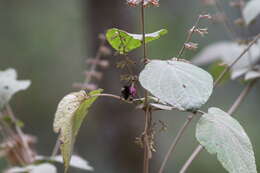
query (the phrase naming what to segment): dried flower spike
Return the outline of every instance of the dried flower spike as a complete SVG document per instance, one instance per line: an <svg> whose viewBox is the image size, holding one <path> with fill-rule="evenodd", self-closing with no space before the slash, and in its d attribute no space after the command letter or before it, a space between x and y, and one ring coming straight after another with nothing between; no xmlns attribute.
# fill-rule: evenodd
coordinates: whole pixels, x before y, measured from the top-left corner
<svg viewBox="0 0 260 173"><path fill-rule="evenodd" d="M195 29L194 32L199 34L203 37L204 36L207 34L208 34L208 28L197 28L199 29Z"/></svg>
<svg viewBox="0 0 260 173"><path fill-rule="evenodd" d="M159 0L127 0L128 5L133 6L135 6L133 7L140 5L143 1L143 6L147 7L149 5L155 6L159 6Z"/></svg>
<svg viewBox="0 0 260 173"><path fill-rule="evenodd" d="M185 43L184 45L186 49L191 50L196 50L198 48L198 44L197 43L189 42L190 43Z"/></svg>

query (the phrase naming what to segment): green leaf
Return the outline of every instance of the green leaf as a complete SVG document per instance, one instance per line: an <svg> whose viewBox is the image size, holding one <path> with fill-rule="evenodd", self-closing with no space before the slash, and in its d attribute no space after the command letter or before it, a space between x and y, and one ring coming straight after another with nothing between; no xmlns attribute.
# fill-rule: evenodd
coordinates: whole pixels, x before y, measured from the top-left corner
<svg viewBox="0 0 260 173"><path fill-rule="evenodd" d="M162 101L167 103L180 110L185 111L196 110L206 103L210 96L212 92L213 88L213 80L211 75L207 72L200 68L189 63L173 60L164 61L158 60L152 60L146 65L144 70L140 73L139 80L142 86Z"/></svg>
<svg viewBox="0 0 260 173"><path fill-rule="evenodd" d="M111 46L121 54L124 54L129 52L141 46L143 38L142 39L142 34L132 34L122 30L116 28L112 28L107 31L106 36L107 41L109 42ZM168 31L166 29L162 29L158 31L153 33L147 34L145 34L145 42L148 43L154 40L156 40L158 39L162 36L166 34L167 34Z"/></svg>
<svg viewBox="0 0 260 173"><path fill-rule="evenodd" d="M28 80L17 80L17 74L15 70L10 68L4 71L0 71L0 110L9 102L13 95L20 91L25 90L30 86L31 82Z"/></svg>
<svg viewBox="0 0 260 173"><path fill-rule="evenodd" d="M219 65L222 64L218 61L219 62L216 62L210 65L209 70L210 74L213 76L214 80L216 80L224 70L226 67L225 65ZM227 72L224 76L222 80L221 79L221 83L225 83L230 77L230 72Z"/></svg>
<svg viewBox="0 0 260 173"><path fill-rule="evenodd" d="M53 126L54 126L54 130L56 133L60 133L59 139L61 142L61 152L63 157L65 168L65 172L67 171L69 166L72 153L77 134L82 123L87 114L89 109L93 103L94 103L97 98L97 96L93 96L99 94L104 90L98 89L100 90L94 90L87 94L86 92L82 90L78 92L76 92L69 94L62 99L59 104L57 110L55 114L55 118Z"/></svg>
<svg viewBox="0 0 260 173"><path fill-rule="evenodd" d="M253 149L250 140L242 127L237 120L233 118L228 114L218 108L210 108L206 114L202 115L197 125L196 130L196 137L200 144L206 148L209 153L213 154L217 154L217 158L226 170L231 173L257 173Z"/></svg>
<svg viewBox="0 0 260 173"><path fill-rule="evenodd" d="M243 10L243 16L246 24L248 25L252 23L254 20L255 22L256 17L260 15L260 1L258 0L250 0L245 6Z"/></svg>

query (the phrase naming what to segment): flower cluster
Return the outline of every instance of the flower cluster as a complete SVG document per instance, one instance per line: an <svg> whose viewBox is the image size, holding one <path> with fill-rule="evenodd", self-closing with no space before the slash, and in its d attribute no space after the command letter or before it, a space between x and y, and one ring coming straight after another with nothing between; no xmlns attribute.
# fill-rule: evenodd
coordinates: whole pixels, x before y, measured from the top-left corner
<svg viewBox="0 0 260 173"><path fill-rule="evenodd" d="M155 6L159 6L159 0L127 0L127 3L131 6L137 6L143 2L143 6L145 6L145 7L149 5Z"/></svg>

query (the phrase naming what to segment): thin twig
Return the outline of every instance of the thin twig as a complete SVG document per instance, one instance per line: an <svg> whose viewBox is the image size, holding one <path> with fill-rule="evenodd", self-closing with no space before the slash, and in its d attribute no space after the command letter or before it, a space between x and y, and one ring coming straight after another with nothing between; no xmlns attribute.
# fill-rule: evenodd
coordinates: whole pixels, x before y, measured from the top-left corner
<svg viewBox="0 0 260 173"><path fill-rule="evenodd" d="M2 127L1 132L2 130L2 135L3 135L7 142L7 146L8 144L8 140L13 137L14 139L15 137L15 132L13 132L13 130L9 127L7 123L3 121L0 121L0 123ZM18 160L21 165L25 166L27 161L23 159L25 158L23 157L16 147L14 147L12 148L13 152L13 153ZM2 114L0 115L1 117L2 115ZM10 148L12 147L11 145Z"/></svg>
<svg viewBox="0 0 260 173"><path fill-rule="evenodd" d="M32 163L34 161L33 157L33 153L28 144L25 138L25 135L22 130L17 124L17 120L12 110L10 105L8 104L6 105L6 109L8 113L8 114L13 122L14 122L15 128L18 135L21 140L23 146L26 152L27 156L27 158L26 158L28 163Z"/></svg>
<svg viewBox="0 0 260 173"><path fill-rule="evenodd" d="M260 34L258 34L249 44L245 50L244 48L244 50L230 65L226 66L226 67L219 76L214 83L215 88L220 82L228 71L244 56L249 50L258 40L260 38Z"/></svg>
<svg viewBox="0 0 260 173"><path fill-rule="evenodd" d="M152 123L149 123L150 118L151 114L149 113L148 96L148 92L146 89L145 94L145 98L144 102L145 108L145 120L144 137L144 151L143 168L143 173L149 173L149 159L150 161L149 154L150 150L149 143L149 131L151 124ZM146 49L145 31L145 22L144 5L144 0L142 0L141 7L141 23L142 37L143 53L143 57L144 63L147 63L149 59L147 58Z"/></svg>
<svg viewBox="0 0 260 173"><path fill-rule="evenodd" d="M61 141L59 140L60 136L60 133L57 139L54 147L52 152L51 157L54 157L58 154L60 145L61 145Z"/></svg>
<svg viewBox="0 0 260 173"><path fill-rule="evenodd" d="M195 30L198 26L201 19L201 15L199 15L197 19L195 24L194 25L188 32L188 34L186 40L181 49L179 52L178 56L176 57L179 58L180 58L184 52L186 47L185 48L185 43L187 43L191 41L193 34Z"/></svg>
<svg viewBox="0 0 260 173"><path fill-rule="evenodd" d="M144 42L146 42L145 38L146 40L145 35L145 21L144 6L144 0L142 0L141 9L141 23L142 37L143 53L144 62L147 62L148 58L147 60L146 49L146 43Z"/></svg>
<svg viewBox="0 0 260 173"><path fill-rule="evenodd" d="M101 50L105 43L105 40L103 39L101 39L101 42L98 49L96 54L94 60L97 62L99 61L102 55L102 51ZM97 67L97 63L95 63L93 63L90 68L90 72L89 72L90 74L94 72L95 72L95 71ZM85 79L84 83L89 83L91 79L91 75L87 75L86 79Z"/></svg>
<svg viewBox="0 0 260 173"><path fill-rule="evenodd" d="M228 111L228 114L232 116L232 115L238 108L245 99L247 95L248 95L255 84L256 82L256 80L253 80L245 87L237 98ZM185 173L186 171L193 161L204 148L202 145L198 145L189 158L185 163L181 169L179 173Z"/></svg>
<svg viewBox="0 0 260 173"><path fill-rule="evenodd" d="M226 14L223 8L223 6L220 0L215 0L215 6L218 11L224 16L224 21L223 23L224 27L229 34L232 40L234 40L235 36L236 38L236 33L231 24L230 19Z"/></svg>
<svg viewBox="0 0 260 173"><path fill-rule="evenodd" d="M180 129L179 130L170 147L166 155L158 172L159 173L163 173L163 172L165 168L165 166L170 156L174 151L177 145L185 131L188 126L192 120L195 115L195 113L194 113L190 115L189 115L187 119Z"/></svg>
<svg viewBox="0 0 260 173"><path fill-rule="evenodd" d="M253 45L254 44L256 43L260 36L260 33L248 46L230 65L226 67L214 83L214 88L220 83L226 73L234 66ZM180 139L177 139L180 138L181 138L182 134L181 135L180 137L177 135L176 139L175 138L174 140L171 147L166 156L164 159L163 163L159 171L159 173L162 173L164 169L166 163L171 153L172 153L171 148L174 150L177 144ZM190 156L190 158L183 167L187 167L185 166L191 164L189 163L191 159L195 159L193 157L197 155L195 153L199 153L203 148L202 146L198 146L195 150L194 153ZM179 133L183 133L186 129L188 127L189 123L186 123L190 120L188 119L184 124L180 130ZM243 95L242 94L241 99L238 99L235 103L239 105L240 105L245 96ZM236 109L237 107L233 105L231 108L232 111ZM245 90L246 93L243 93L247 95L247 93ZM175 139L176 143L175 145Z"/></svg>

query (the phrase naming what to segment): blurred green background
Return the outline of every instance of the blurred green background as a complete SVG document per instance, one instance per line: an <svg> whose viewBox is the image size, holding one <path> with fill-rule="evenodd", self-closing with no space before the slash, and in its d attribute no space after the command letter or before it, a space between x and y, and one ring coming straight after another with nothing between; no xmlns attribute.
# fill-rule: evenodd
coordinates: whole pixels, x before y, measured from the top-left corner
<svg viewBox="0 0 260 173"><path fill-rule="evenodd" d="M85 60L95 55L98 44L97 34L109 28L116 27L135 33L140 33L139 9L127 7L125 0L36 0L0 0L0 69L3 70L10 67L17 69L20 79L32 79L32 85L28 90L17 94L12 100L11 104L17 117L25 122L24 132L37 136L38 142L36 147L38 153L42 155L50 155L54 146L57 135L52 131L52 123L58 102L66 94L76 89L72 88L73 83L83 81L84 77L83 73L86 69ZM135 138L141 134L143 129L143 113L131 106L106 98L101 98L95 104L81 130L76 142L75 153L88 160L97 173L136 173L142 171L142 150L134 142ZM159 8L150 8L146 10L146 29L148 33L164 28L169 30L168 35L148 45L148 57L165 59L176 56L184 41L188 30L193 24L199 14L213 12L214 9L203 6L199 0L162 0ZM259 102L259 85L257 85L236 113L236 116L245 129L251 139L255 152L258 169L260 168L260 138L259 133L260 129ZM154 115L154 120L161 120L168 124L168 131L157 134L156 143L157 150L151 162L151 172L156 172L167 150L181 125L185 121L187 114L172 111L170 112L159 112ZM178 146L177 151L171 158L167 165L166 172L178 172L197 144L195 137L195 127L196 121L195 119ZM215 106L227 110L243 88L244 84L237 82L227 82L216 90L203 110L207 110L208 106ZM121 70L115 70L116 57L109 57L110 65L109 69L104 70L104 79L97 84L108 93L120 94L120 89L124 83L119 81ZM226 172L217 161L216 157L203 151L187 172L195 173L208 172L215 173ZM203 38L199 37L193 39L200 43L201 48L212 42L229 38L222 25L203 22L202 26L209 27L209 35ZM237 11L231 10L227 7L228 15L237 16ZM7 163L1 159L0 171L7 167ZM137 50L133 55L137 58L142 55ZM84 172L72 168L70 172ZM191 58L193 54L187 53L186 58Z"/></svg>

